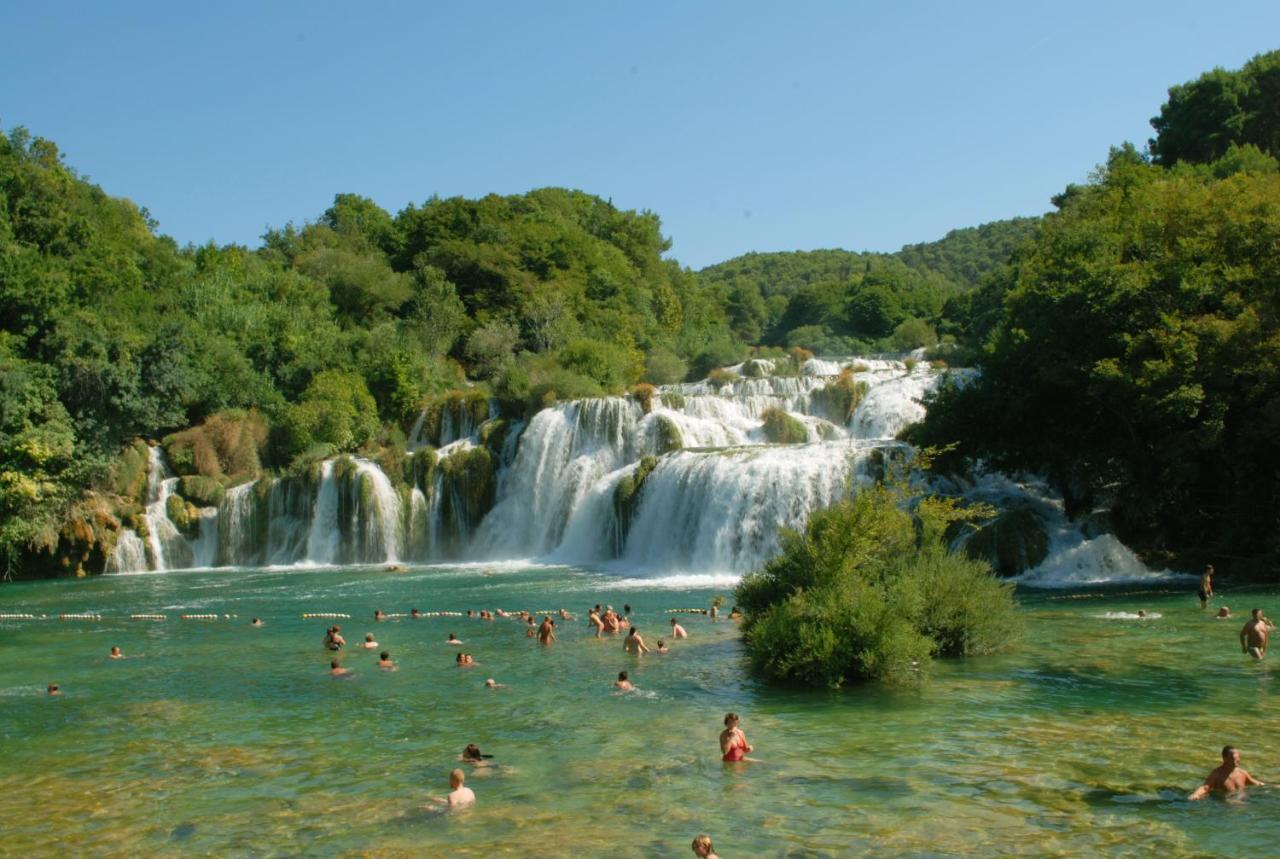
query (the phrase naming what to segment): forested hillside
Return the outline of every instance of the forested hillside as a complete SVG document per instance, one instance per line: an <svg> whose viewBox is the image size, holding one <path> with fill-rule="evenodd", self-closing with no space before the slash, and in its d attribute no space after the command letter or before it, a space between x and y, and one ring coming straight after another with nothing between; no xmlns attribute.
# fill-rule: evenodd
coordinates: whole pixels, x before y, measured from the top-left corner
<svg viewBox="0 0 1280 859"><path fill-rule="evenodd" d="M749 342L803 348L822 353L852 354L856 352L902 350L934 345L942 337L967 340L971 315L969 294L1006 261L1015 247L1035 232L1037 218L1019 218L951 231L939 241L906 246L896 254L863 253L841 250L752 253L700 270L699 279L719 292L735 335Z"/></svg>
<svg viewBox="0 0 1280 859"><path fill-rule="evenodd" d="M1273 576L1280 544L1280 163L1260 146L1272 146L1267 130L1280 120L1278 52L1256 58L1238 73L1219 70L1170 91L1170 100L1153 123L1159 133L1149 158L1129 145L1116 148L1088 186L1067 189L1037 235L989 285L987 298L997 300L978 382L942 392L913 440L929 444L959 443L958 455L1010 468L1043 471L1052 476L1075 513L1106 507L1121 537L1157 561L1192 566L1207 560ZM1207 87L1251 93L1267 84L1269 96L1240 97L1243 114L1221 110L1222 102L1198 97ZM1224 144L1196 150L1185 141L1227 138ZM1235 137L1242 114L1247 140Z"/></svg>
<svg viewBox="0 0 1280 859"><path fill-rule="evenodd" d="M18 130L0 140L0 559L6 572L94 567L116 531L138 513L144 465L128 442L197 427L170 440L170 449L194 475L229 485L341 451L403 449L405 432L424 405L471 380L470 397L498 396L507 414L521 414L560 399L617 392L642 379L663 382L683 380L690 364L740 356L721 308L689 272L662 256L668 247L655 214L626 212L585 193L548 188L513 197L429 200L392 216L365 198L344 194L312 224L269 230L260 249L209 246L181 248L156 232L145 211L85 181L63 162L55 144Z"/></svg>

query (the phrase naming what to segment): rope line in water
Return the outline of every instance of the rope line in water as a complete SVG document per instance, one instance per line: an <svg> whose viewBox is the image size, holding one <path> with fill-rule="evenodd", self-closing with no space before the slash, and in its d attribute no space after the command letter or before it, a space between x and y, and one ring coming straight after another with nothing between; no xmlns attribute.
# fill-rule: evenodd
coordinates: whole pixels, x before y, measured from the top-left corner
<svg viewBox="0 0 1280 859"><path fill-rule="evenodd" d="M33 614L17 613L0 613L0 620L26 620L47 619L46 615L37 616Z"/></svg>
<svg viewBox="0 0 1280 859"><path fill-rule="evenodd" d="M301 618L308 619L350 619L350 614L345 613L325 612L314 612L310 613L303 613Z"/></svg>
<svg viewBox="0 0 1280 859"><path fill-rule="evenodd" d="M128 619L135 620L166 620L168 615L161 614L131 614Z"/></svg>
<svg viewBox="0 0 1280 859"><path fill-rule="evenodd" d="M103 617L99 614L87 613L62 613L57 616L61 620L74 620L101 621Z"/></svg>

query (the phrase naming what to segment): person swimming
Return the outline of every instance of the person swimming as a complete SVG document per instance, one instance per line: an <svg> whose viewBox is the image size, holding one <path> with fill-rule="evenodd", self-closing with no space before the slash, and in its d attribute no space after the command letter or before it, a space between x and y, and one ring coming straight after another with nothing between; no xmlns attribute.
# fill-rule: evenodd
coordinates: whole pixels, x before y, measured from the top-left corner
<svg viewBox="0 0 1280 859"><path fill-rule="evenodd" d="M490 754L482 754L477 744L471 743L466 746L459 758L462 761L478 767L491 766L487 761L494 756Z"/></svg>
<svg viewBox="0 0 1280 859"><path fill-rule="evenodd" d="M505 684L497 683L494 678L487 678L484 685L488 689L496 689L507 688Z"/></svg>
<svg viewBox="0 0 1280 859"><path fill-rule="evenodd" d="M657 642L656 653L663 655L669 653L669 649L665 644L664 640L660 639Z"/></svg>
<svg viewBox="0 0 1280 859"><path fill-rule="evenodd" d="M51 683L47 685L47 696L57 696L61 695L60 686L55 683Z"/></svg>
<svg viewBox="0 0 1280 859"><path fill-rule="evenodd" d="M120 646L112 646L108 658L113 660L124 659Z"/></svg>
<svg viewBox="0 0 1280 859"><path fill-rule="evenodd" d="M620 690L625 691L634 691L634 685L630 682L627 671L621 671L613 685Z"/></svg>
<svg viewBox="0 0 1280 859"><path fill-rule="evenodd" d="M394 671L398 669L398 667L391 659L388 651L382 651L377 666L382 669Z"/></svg>
<svg viewBox="0 0 1280 859"><path fill-rule="evenodd" d="M379 643L375 640L372 633L367 633L365 641L360 645L364 649L371 650L379 648Z"/></svg>
<svg viewBox="0 0 1280 859"><path fill-rule="evenodd" d="M336 651L341 649L346 643L344 638L341 634L341 626L335 625L328 629L324 642L324 646L331 651Z"/></svg>
<svg viewBox="0 0 1280 859"><path fill-rule="evenodd" d="M254 617L250 622L251 627L261 627L264 625L262 620L258 617Z"/></svg>
<svg viewBox="0 0 1280 859"><path fill-rule="evenodd" d="M334 677L344 677L352 674L350 669L343 668L338 660L331 660L330 675Z"/></svg>
<svg viewBox="0 0 1280 859"><path fill-rule="evenodd" d="M376 609L374 613L374 618L375 622L380 622L386 620L386 614L379 609Z"/></svg>
<svg viewBox="0 0 1280 859"><path fill-rule="evenodd" d="M422 616L420 611L416 608L411 608L410 615L411 619L418 619Z"/></svg>
<svg viewBox="0 0 1280 859"><path fill-rule="evenodd" d="M454 633L450 632L447 639L446 644L451 645L462 645L463 643L461 640L457 639Z"/></svg>
<svg viewBox="0 0 1280 859"><path fill-rule="evenodd" d="M672 635L673 638L677 640L688 638L688 632L678 623L677 619L673 617L670 620Z"/></svg>
<svg viewBox="0 0 1280 859"><path fill-rule="evenodd" d="M730 712L724 718L725 730L721 732L719 740L724 762L737 762L750 759L745 758L746 753L753 751L753 747L748 744L744 734L739 726L740 719L736 713Z"/></svg>
<svg viewBox="0 0 1280 859"><path fill-rule="evenodd" d="M693 839L692 846L693 853L700 859L720 859L713 846L711 838L705 834L699 834Z"/></svg>
<svg viewBox="0 0 1280 859"><path fill-rule="evenodd" d="M1197 801L1212 792L1220 792L1233 793L1243 791L1246 786L1263 786L1265 785L1240 767L1240 753L1235 747L1227 745L1221 750L1223 764L1211 771L1204 781L1187 799Z"/></svg>
<svg viewBox="0 0 1280 859"><path fill-rule="evenodd" d="M1215 619L1231 619L1231 613L1229 607L1223 605L1219 610L1217 614L1215 615Z"/></svg>
<svg viewBox="0 0 1280 859"><path fill-rule="evenodd" d="M624 652L637 656L641 656L645 653L649 652L649 648L645 644L643 639L635 627L631 627L628 635L624 642Z"/></svg>

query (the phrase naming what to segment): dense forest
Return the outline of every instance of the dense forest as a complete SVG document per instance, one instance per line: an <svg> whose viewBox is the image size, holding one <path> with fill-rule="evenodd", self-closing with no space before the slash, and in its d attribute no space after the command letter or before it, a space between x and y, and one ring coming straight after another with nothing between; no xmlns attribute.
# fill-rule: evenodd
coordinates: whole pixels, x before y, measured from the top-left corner
<svg viewBox="0 0 1280 859"><path fill-rule="evenodd" d="M1046 472L1064 493L1070 513L1106 509L1117 533L1153 562L1191 567L1207 560L1272 577L1280 552L1280 181L1276 131L1280 116L1280 51L1255 58L1239 71L1216 70L1170 91L1170 100L1152 122L1158 133L1145 155L1131 145L1116 147L1088 185L1068 187L1036 233L983 288L988 306L998 308L970 333L985 340L976 383L943 390L911 437L923 444L959 443L953 459L983 459L1001 467Z"/></svg>
<svg viewBox="0 0 1280 859"><path fill-rule="evenodd" d="M843 250L827 250L748 254L701 270L698 277L715 291L736 337L747 342L801 348L825 355L908 350L966 336L972 315L972 294L990 273L1002 266L1016 246L1031 235L1039 219L1019 218L951 231L940 241L906 246L896 254L862 253Z"/></svg>
<svg viewBox="0 0 1280 859"><path fill-rule="evenodd" d="M1148 552L1264 558L1280 548L1280 387L1278 183L1279 51L1172 88L1147 151L1118 147L1088 185L1065 188L1050 215L987 224L889 254L824 251L749 255L694 273L666 256L669 244L654 213L623 211L586 192L549 188L509 197L430 199L392 215L358 194L341 194L314 222L269 229L260 246L180 246L159 232L144 208L102 191L65 163L55 144L18 129L0 136L0 576L97 572L119 529L136 525L145 481L145 441L163 440L189 500L212 504L223 490L267 471L286 472L343 451L395 459L422 409L447 401L496 402L505 417L525 416L557 401L694 378L762 349L793 346L832 355L944 345L982 368L977 384L943 391L917 441L958 444L950 464L977 459L1050 473L1077 511L1110 504L1118 530Z"/></svg>

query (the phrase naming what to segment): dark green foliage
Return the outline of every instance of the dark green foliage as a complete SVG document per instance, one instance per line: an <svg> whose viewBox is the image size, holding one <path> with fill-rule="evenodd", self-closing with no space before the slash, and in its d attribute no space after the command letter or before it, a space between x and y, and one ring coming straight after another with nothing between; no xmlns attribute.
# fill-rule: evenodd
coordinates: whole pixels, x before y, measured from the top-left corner
<svg viewBox="0 0 1280 859"><path fill-rule="evenodd" d="M684 445L683 437L678 425L667 416L659 414L654 420L655 444L656 450L661 454L681 449Z"/></svg>
<svg viewBox="0 0 1280 859"><path fill-rule="evenodd" d="M1015 640L1021 626L1010 588L993 577L988 566L947 552L939 535L946 520L957 516L949 504L921 503L921 528L901 506L903 499L890 489L878 486L811 516L804 533L785 532L782 553L759 570L743 578L734 599L743 612L743 631L753 673L767 680L833 687L865 680L904 682L924 675L932 656L965 656L994 652Z"/></svg>
<svg viewBox="0 0 1280 859"><path fill-rule="evenodd" d="M809 438L805 425L782 409L777 407L771 407L762 414L764 436L772 443L781 444L797 444L806 442Z"/></svg>
<svg viewBox="0 0 1280 859"><path fill-rule="evenodd" d="M1044 470L1065 493L1071 513L1109 505L1120 537L1146 551L1172 552L1184 566L1195 566L1207 555L1254 559L1280 556L1280 483L1264 476L1280 473L1280 226L1280 174L1240 172L1217 180L1213 170L1161 169L1148 165L1131 149L1117 149L1093 185L1078 190L1060 212L1046 218L1036 241L1021 253L1008 273L1002 314L977 382L962 389L943 388L914 440L931 446L959 440L965 456L988 458L995 466Z"/></svg>
<svg viewBox="0 0 1280 859"><path fill-rule="evenodd" d="M1180 161L1203 164L1222 158L1231 148L1248 144L1273 157L1280 158L1280 50L1256 56L1236 72L1216 68L1193 81L1170 87L1168 100L1150 123L1158 135L1148 143L1156 164L1171 166Z"/></svg>

